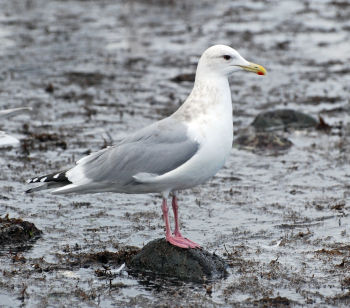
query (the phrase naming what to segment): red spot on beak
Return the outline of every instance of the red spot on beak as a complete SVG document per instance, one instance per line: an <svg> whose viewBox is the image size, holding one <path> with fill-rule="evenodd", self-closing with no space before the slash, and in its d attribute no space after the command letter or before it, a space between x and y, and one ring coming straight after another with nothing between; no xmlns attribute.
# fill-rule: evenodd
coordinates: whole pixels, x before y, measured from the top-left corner
<svg viewBox="0 0 350 308"><path fill-rule="evenodd" d="M257 74L260 75L264 75L264 73L259 71Z"/></svg>

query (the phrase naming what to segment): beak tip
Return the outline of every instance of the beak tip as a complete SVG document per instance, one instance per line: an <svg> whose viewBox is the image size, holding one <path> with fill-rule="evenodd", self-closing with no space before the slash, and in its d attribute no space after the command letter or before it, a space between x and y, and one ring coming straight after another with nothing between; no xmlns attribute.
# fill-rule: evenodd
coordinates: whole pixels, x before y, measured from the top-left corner
<svg viewBox="0 0 350 308"><path fill-rule="evenodd" d="M262 66L261 65L257 65L258 67L257 74L260 75L266 75L267 73L266 69Z"/></svg>
<svg viewBox="0 0 350 308"><path fill-rule="evenodd" d="M261 65L250 62L249 65L245 66L240 66L244 69L250 72L257 73L255 74L262 75L267 75L267 73L266 69L262 66Z"/></svg>

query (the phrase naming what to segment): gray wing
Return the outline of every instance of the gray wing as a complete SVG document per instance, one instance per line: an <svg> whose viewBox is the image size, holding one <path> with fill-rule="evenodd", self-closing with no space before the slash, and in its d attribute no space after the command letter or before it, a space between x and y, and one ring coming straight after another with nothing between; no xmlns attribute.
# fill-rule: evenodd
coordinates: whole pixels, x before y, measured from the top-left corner
<svg viewBox="0 0 350 308"><path fill-rule="evenodd" d="M147 127L129 136L116 145L95 153L83 159L79 162L77 167L81 167L85 178L89 178L92 182L113 183L117 183L121 185L127 185L136 181L132 177L139 173L148 173L161 175L175 169L186 162L198 151L199 147L198 142L191 140L187 135L187 127L183 124L171 118L166 118Z"/></svg>

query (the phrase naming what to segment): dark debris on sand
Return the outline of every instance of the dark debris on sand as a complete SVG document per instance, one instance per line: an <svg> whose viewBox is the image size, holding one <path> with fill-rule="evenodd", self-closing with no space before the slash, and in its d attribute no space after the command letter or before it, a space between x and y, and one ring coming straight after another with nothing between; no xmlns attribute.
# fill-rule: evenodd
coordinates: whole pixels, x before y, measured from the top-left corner
<svg viewBox="0 0 350 308"><path fill-rule="evenodd" d="M142 249L132 246L119 247L117 252L106 251L94 252L78 252L81 248L77 245L73 247L64 247L64 254L55 254L58 259L58 264L45 264L41 263L42 270L46 272L61 270L71 270L79 268L91 268L95 269L95 275L100 278L109 278L114 277L113 270L125 263L126 269L131 275L135 275L139 278L144 276L146 278L150 276L166 278L201 283L211 280L227 277L228 273L227 270L228 266L223 259L202 249L184 249L176 247L170 244L164 239L158 239L150 242Z"/></svg>
<svg viewBox="0 0 350 308"><path fill-rule="evenodd" d="M4 218L0 217L0 246L10 244L14 244L21 243L39 238L42 233L42 231L36 228L36 227L33 223L17 218L9 218L7 214Z"/></svg>
<svg viewBox="0 0 350 308"><path fill-rule="evenodd" d="M25 124L23 127L23 131L27 136L21 140L21 148L22 152L28 155L34 150L43 151L47 151L50 149L62 148L60 149L67 150L67 144L63 136L56 133L50 133L46 131L38 133L29 130L29 126Z"/></svg>
<svg viewBox="0 0 350 308"><path fill-rule="evenodd" d="M176 82L174 83L190 82L194 82L195 78L195 73L183 73L185 74L180 74L172 78L171 81Z"/></svg>
<svg viewBox="0 0 350 308"><path fill-rule="evenodd" d="M127 246L120 249L116 252L105 251L89 253L76 253L70 252L62 256L64 260L61 261L70 265L70 267L88 268L95 265L118 266L124 263L128 265L131 261L132 257L138 253L140 249L136 247L132 246Z"/></svg>
<svg viewBox="0 0 350 308"><path fill-rule="evenodd" d="M237 144L241 148L255 152L266 151L264 150L275 152L281 152L286 150L290 148L293 144L290 140L278 134L270 132L256 132L252 133L242 134L234 140L234 144Z"/></svg>

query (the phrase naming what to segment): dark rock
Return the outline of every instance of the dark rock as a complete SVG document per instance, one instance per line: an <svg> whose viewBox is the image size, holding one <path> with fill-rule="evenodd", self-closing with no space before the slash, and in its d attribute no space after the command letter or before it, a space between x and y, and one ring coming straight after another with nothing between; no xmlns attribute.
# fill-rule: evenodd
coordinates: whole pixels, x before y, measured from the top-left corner
<svg viewBox="0 0 350 308"><path fill-rule="evenodd" d="M290 109L282 109L278 110L270 111L260 113L254 120L251 125L258 131L284 130L288 128L294 128L298 129L311 127L315 127L318 125L318 121L312 117L308 115L301 112Z"/></svg>
<svg viewBox="0 0 350 308"><path fill-rule="evenodd" d="M15 244L37 239L42 233L34 224L27 221L24 221L20 219L14 218L10 218L6 215L4 218L0 217L0 246L8 244Z"/></svg>
<svg viewBox="0 0 350 308"><path fill-rule="evenodd" d="M256 117L250 126L238 132L238 136L233 143L239 147L254 152L263 152L265 151L276 154L281 153L290 148L294 144L288 139L279 133L272 132L278 130L287 130L291 128L297 129L312 128L323 131L328 132L333 128L325 122L321 116L319 117L319 121L308 115L291 109L284 109L282 110L278 110L263 112Z"/></svg>
<svg viewBox="0 0 350 308"><path fill-rule="evenodd" d="M139 272L161 275L178 278L178 279L183 280L197 282L203 282L209 279L215 279L222 278L227 276L227 265L223 259L202 249L184 249L171 245L164 239L157 239L149 243L136 255L132 258L130 266L132 270Z"/></svg>
<svg viewBox="0 0 350 308"><path fill-rule="evenodd" d="M233 143L237 145L241 148L254 152L268 151L271 152L279 152L284 151L290 148L294 144L289 140L282 136L272 132L257 132L248 130L235 139Z"/></svg>

